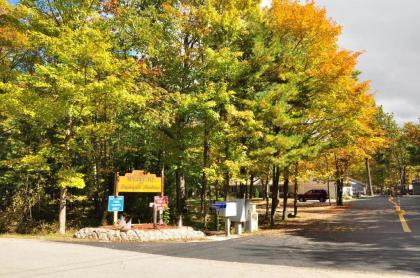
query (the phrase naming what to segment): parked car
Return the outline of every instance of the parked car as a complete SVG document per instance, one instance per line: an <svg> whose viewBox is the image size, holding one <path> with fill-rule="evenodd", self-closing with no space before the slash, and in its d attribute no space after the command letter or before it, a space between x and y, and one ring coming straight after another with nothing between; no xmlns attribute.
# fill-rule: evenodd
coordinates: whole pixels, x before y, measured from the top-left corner
<svg viewBox="0 0 420 278"><path fill-rule="evenodd" d="M303 194L298 194L298 199L300 202L304 202L307 200L318 200L321 202L325 202L328 198L328 194L326 190L310 190Z"/></svg>

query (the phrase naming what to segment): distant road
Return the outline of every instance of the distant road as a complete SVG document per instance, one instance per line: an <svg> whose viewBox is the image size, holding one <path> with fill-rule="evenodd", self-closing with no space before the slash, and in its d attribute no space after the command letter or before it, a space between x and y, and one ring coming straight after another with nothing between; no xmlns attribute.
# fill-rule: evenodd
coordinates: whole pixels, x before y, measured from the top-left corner
<svg viewBox="0 0 420 278"><path fill-rule="evenodd" d="M420 197L404 197L393 201L406 211L405 219L412 233L404 232L399 217L395 211L395 206L385 196L355 201L351 208L334 220L329 220L283 236L267 235L249 236L237 239L215 242L175 243L102 243L96 242L66 243L21 239L12 239L0 238L0 277L20 278L25 277L125 277L183 278L190 277L271 277L294 278L298 277L317 278L383 278L420 276Z"/></svg>

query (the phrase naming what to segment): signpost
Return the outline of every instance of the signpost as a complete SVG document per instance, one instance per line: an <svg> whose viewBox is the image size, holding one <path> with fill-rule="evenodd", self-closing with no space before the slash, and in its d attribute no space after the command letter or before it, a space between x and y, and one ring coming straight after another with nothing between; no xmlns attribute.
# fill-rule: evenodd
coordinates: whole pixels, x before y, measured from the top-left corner
<svg viewBox="0 0 420 278"><path fill-rule="evenodd" d="M114 176L114 192L113 192L115 197L119 196L118 195L117 186L119 179L119 172L116 172ZM118 220L118 211L113 211L113 224L116 225Z"/></svg>
<svg viewBox="0 0 420 278"><path fill-rule="evenodd" d="M160 218L159 220L159 224L162 225L163 225L163 211L168 205L168 196L154 196L154 205L156 212L158 209Z"/></svg>
<svg viewBox="0 0 420 278"><path fill-rule="evenodd" d="M111 212L122 212L124 209L124 196L109 196L108 201L108 211Z"/></svg>

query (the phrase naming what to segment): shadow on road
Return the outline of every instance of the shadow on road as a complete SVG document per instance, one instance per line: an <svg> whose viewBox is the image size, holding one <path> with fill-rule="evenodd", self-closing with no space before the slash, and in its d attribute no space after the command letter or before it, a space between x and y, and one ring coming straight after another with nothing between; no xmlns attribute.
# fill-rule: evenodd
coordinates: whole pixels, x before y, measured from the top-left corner
<svg viewBox="0 0 420 278"><path fill-rule="evenodd" d="M290 259L290 264L297 265L302 264L308 266L333 266L346 269L376 271L393 271L404 272L420 275L420 237L418 233L403 233L400 223L392 205L388 204L387 198L377 197L372 199L356 201L349 210L333 219L309 221L288 226L286 237L278 242L273 238L269 240L270 245L253 245L247 244L243 247L251 251L254 256L265 257L267 261L273 261L280 256L288 255Z"/></svg>
<svg viewBox="0 0 420 278"><path fill-rule="evenodd" d="M311 221L287 226L287 230L285 235L264 234L219 242L169 243L149 243L145 244L123 243L103 243L97 242L81 243L102 247L147 253L181 257L237 262L279 265L301 266L318 268L329 267L359 271L392 272L420 275L420 239L419 234L411 233L403 233L400 224L393 208L386 198L378 197L365 200L361 200L354 202L350 209L332 219Z"/></svg>

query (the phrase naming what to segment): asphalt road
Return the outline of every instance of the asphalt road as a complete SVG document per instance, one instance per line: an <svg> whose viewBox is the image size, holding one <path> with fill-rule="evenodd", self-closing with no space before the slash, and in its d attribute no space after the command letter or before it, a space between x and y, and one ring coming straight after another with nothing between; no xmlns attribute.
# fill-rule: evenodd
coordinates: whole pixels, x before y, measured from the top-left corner
<svg viewBox="0 0 420 278"><path fill-rule="evenodd" d="M286 266L243 263L234 263L222 261L166 256L120 250L100 248L92 246L71 244L67 242L58 242L27 239L0 238L0 277L15 278L31 278L35 277L50 278L78 278L82 277L95 278L113 278L118 277L131 278L194 278L198 277L203 278L223 277L234 278L276 277L289 278L380 278L408 278L413 277L393 274L379 274L340 270Z"/></svg>
<svg viewBox="0 0 420 278"><path fill-rule="evenodd" d="M396 203L400 204L401 209L406 211L405 219L411 230L411 233L404 232L398 215L393 204L385 197L377 197L358 200L352 203L351 208L336 218L300 228L285 235L261 235L244 237L237 239L215 242L171 243L114 243L96 242L80 243L99 247L175 257L200 259L230 262L235 262L273 265L307 267L323 269L360 271L416 275L420 276L420 196L408 196L395 199Z"/></svg>

